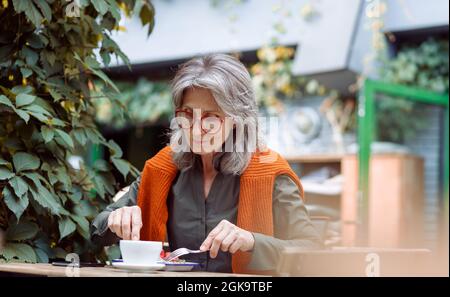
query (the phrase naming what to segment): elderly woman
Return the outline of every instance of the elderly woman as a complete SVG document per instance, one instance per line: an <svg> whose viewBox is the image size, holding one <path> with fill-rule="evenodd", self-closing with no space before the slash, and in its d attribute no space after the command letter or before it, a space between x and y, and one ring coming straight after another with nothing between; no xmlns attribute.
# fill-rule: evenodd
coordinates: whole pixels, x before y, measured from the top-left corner
<svg viewBox="0 0 450 297"><path fill-rule="evenodd" d="M262 141L257 136L258 127L257 120L258 112L250 76L244 65L230 55L214 54L188 61L180 67L172 83L173 102L175 106L175 120L172 126L171 143L147 161L141 174L123 197L99 214L93 223L92 237L107 246L122 239L168 241L171 250L183 247L191 249L202 249L204 253L185 255L184 259L201 263L200 270L220 272L252 272L269 273L276 270L282 250L286 247L321 248L321 239L309 219L303 200L303 190L299 179L284 159L275 152L265 148Z"/></svg>

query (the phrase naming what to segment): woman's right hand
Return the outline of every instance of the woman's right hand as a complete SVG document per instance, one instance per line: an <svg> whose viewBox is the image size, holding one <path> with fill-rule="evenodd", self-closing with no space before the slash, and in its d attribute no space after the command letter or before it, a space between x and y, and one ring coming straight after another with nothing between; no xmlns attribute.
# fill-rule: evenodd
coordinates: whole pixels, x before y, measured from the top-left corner
<svg viewBox="0 0 450 297"><path fill-rule="evenodd" d="M111 212L108 218L108 226L111 231L121 238L127 240L139 240L140 236L140 231L142 224L141 210L139 206L132 206L128 207L123 207Z"/></svg>

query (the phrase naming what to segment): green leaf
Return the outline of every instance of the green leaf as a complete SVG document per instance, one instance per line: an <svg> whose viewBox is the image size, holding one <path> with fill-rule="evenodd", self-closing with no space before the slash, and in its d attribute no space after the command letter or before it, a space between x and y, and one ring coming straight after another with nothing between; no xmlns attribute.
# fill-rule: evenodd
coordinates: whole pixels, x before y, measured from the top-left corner
<svg viewBox="0 0 450 297"><path fill-rule="evenodd" d="M49 256L44 250L39 248L35 248L34 250L36 254L37 258L37 262L42 263L49 263Z"/></svg>
<svg viewBox="0 0 450 297"><path fill-rule="evenodd" d="M28 112L29 114L40 121L44 123L48 123L46 122L50 119L44 115L40 113L32 112Z"/></svg>
<svg viewBox="0 0 450 297"><path fill-rule="evenodd" d="M93 180L96 192L97 192L99 196L103 199L105 198L105 191L103 182L99 176L95 176Z"/></svg>
<svg viewBox="0 0 450 297"><path fill-rule="evenodd" d="M28 207L29 201L25 194L23 197L16 197L16 196L7 186L3 188L3 192L2 193L4 201L7 206L15 215L18 221L20 218L27 207Z"/></svg>
<svg viewBox="0 0 450 297"><path fill-rule="evenodd" d="M36 65L37 62L39 58L39 56L35 51L30 48L25 46L25 47L22 48L21 53L24 58L25 58L28 65L32 66Z"/></svg>
<svg viewBox="0 0 450 297"><path fill-rule="evenodd" d="M71 181L70 176L66 170L65 167L57 167L55 170L58 181L69 187L71 187Z"/></svg>
<svg viewBox="0 0 450 297"><path fill-rule="evenodd" d="M36 263L37 259L36 255L33 248L30 245L22 243L7 243L3 250L0 252L3 257L8 261L14 259L16 259L20 261L31 263Z"/></svg>
<svg viewBox="0 0 450 297"><path fill-rule="evenodd" d="M95 69L88 64L87 62L83 61L77 53L75 53L74 58L84 65L83 66L90 70L92 72L101 79L108 85L112 87L117 93L121 93L120 92L118 88L109 78L103 71L96 69Z"/></svg>
<svg viewBox="0 0 450 297"><path fill-rule="evenodd" d="M28 105L22 108L25 110L31 113L35 113L40 114L47 116L51 116L51 115L47 110L40 106L35 104L31 105Z"/></svg>
<svg viewBox="0 0 450 297"><path fill-rule="evenodd" d="M109 66L111 60L110 53L106 50L102 49L100 52L100 55L102 59L105 66Z"/></svg>
<svg viewBox="0 0 450 297"><path fill-rule="evenodd" d="M41 59L43 62L46 61L48 62L50 66L54 66L56 60L56 56L54 52L45 50L44 50L40 52L41 56ZM51 89L48 90L51 91Z"/></svg>
<svg viewBox="0 0 450 297"><path fill-rule="evenodd" d="M8 165L11 163L1 158L0 159L0 165Z"/></svg>
<svg viewBox="0 0 450 297"><path fill-rule="evenodd" d="M41 181L45 184L49 186L50 186L48 182L43 176L38 173L34 172L25 172L21 174L31 181L33 181L33 182L37 189L38 188L43 185L42 184Z"/></svg>
<svg viewBox="0 0 450 297"><path fill-rule="evenodd" d="M130 170L130 166L129 162L126 161L122 159L117 159L113 158L112 161L113 163L116 167L121 173L124 176L125 180Z"/></svg>
<svg viewBox="0 0 450 297"><path fill-rule="evenodd" d="M6 234L6 239L9 241L18 241L31 239L36 235L39 230L38 226L34 223L29 221L23 221L25 222L20 222L17 224L13 224L8 227Z"/></svg>
<svg viewBox="0 0 450 297"><path fill-rule="evenodd" d="M119 245L116 244L116 245L109 246L105 251L108 258L108 260L112 262L112 260L117 259L121 257L121 253Z"/></svg>
<svg viewBox="0 0 450 297"><path fill-rule="evenodd" d="M28 123L29 119L30 119L30 115L25 111L20 109L16 109L15 111L17 115L25 121L25 123Z"/></svg>
<svg viewBox="0 0 450 297"><path fill-rule="evenodd" d="M109 4L109 11L116 21L119 23L121 19L120 10L119 5L118 7L118 2L115 0L106 0Z"/></svg>
<svg viewBox="0 0 450 297"><path fill-rule="evenodd" d="M69 196L70 200L76 204L79 203L82 198L82 193L80 192L76 192L69 194Z"/></svg>
<svg viewBox="0 0 450 297"><path fill-rule="evenodd" d="M41 14L37 8L35 6L31 0L13 0L13 3L15 7L18 12L24 12L28 19L33 23L36 28L40 27L43 18ZM16 3L21 3L20 5L16 5Z"/></svg>
<svg viewBox="0 0 450 297"><path fill-rule="evenodd" d="M46 143L50 142L53 139L54 135L54 130L46 126L42 126L41 129L41 133L43 138Z"/></svg>
<svg viewBox="0 0 450 297"><path fill-rule="evenodd" d="M35 99L37 97L33 95L23 94L18 94L16 98L16 106L19 107L31 104Z"/></svg>
<svg viewBox="0 0 450 297"><path fill-rule="evenodd" d="M65 259L67 255L67 252L63 249L59 247L55 247L57 248L53 248L52 250L55 256L53 257L58 258Z"/></svg>
<svg viewBox="0 0 450 297"><path fill-rule="evenodd" d="M108 4L103 0L95 0L90 2L94 5L94 7L100 15L104 15L108 10Z"/></svg>
<svg viewBox="0 0 450 297"><path fill-rule="evenodd" d="M39 234L36 239L35 239L33 243L35 247L35 249L39 249L45 252L46 255L51 258L55 258L55 254L54 250L50 247L50 242L46 235L39 236Z"/></svg>
<svg viewBox="0 0 450 297"><path fill-rule="evenodd" d="M6 96L2 95L0 95L0 104L6 105L7 106L13 109L14 111L15 109L15 108L11 101Z"/></svg>
<svg viewBox="0 0 450 297"><path fill-rule="evenodd" d="M120 92L118 88L113 82L113 81L109 79L109 78L103 71L90 68L91 71L97 76L101 79L108 85L112 87L117 93L121 93Z"/></svg>
<svg viewBox="0 0 450 297"><path fill-rule="evenodd" d="M49 120L50 124L54 126L63 127L67 126L66 125L66 123L65 123L61 120L56 118L52 118L50 119Z"/></svg>
<svg viewBox="0 0 450 297"><path fill-rule="evenodd" d="M22 93L26 94L30 94L33 90L33 88L31 86L27 85L28 86L16 85L18 86L14 86L11 90L14 94L18 95Z"/></svg>
<svg viewBox="0 0 450 297"><path fill-rule="evenodd" d="M20 70L22 74L23 78L26 78L33 74L32 70L31 70L28 68L26 68L22 67L21 69L20 67Z"/></svg>
<svg viewBox="0 0 450 297"><path fill-rule="evenodd" d="M29 46L35 49L43 49L48 42L47 38L44 35L40 34L41 35L35 34L31 34L27 39Z"/></svg>
<svg viewBox="0 0 450 297"><path fill-rule="evenodd" d="M72 132L75 138L80 145L84 146L86 144L87 140L86 134L85 133L83 129L74 129Z"/></svg>
<svg viewBox="0 0 450 297"><path fill-rule="evenodd" d="M59 220L59 224L60 240L67 236L71 234L76 230L76 226L74 222L69 218L67 217L63 217L63 218Z"/></svg>
<svg viewBox="0 0 450 297"><path fill-rule="evenodd" d="M55 129L55 132L63 139L64 143L66 143L69 147L73 148L74 146L73 141L69 134L59 129Z"/></svg>
<svg viewBox="0 0 450 297"><path fill-rule="evenodd" d="M95 217L97 214L96 208L92 206L89 202L85 200L81 200L79 204L75 205L73 209L75 214L80 216L87 217Z"/></svg>
<svg viewBox="0 0 450 297"><path fill-rule="evenodd" d="M99 159L95 161L93 165L93 168L99 171L106 172L107 172L111 169L107 161L106 161L102 159Z"/></svg>
<svg viewBox="0 0 450 297"><path fill-rule="evenodd" d="M15 176L9 180L9 183L14 190L14 191L17 196L18 197L22 197L28 190L28 185L22 177L18 176Z"/></svg>
<svg viewBox="0 0 450 297"><path fill-rule="evenodd" d="M113 158L121 158L123 154L122 150L113 140L109 140L108 142L108 146L110 150L111 156Z"/></svg>
<svg viewBox="0 0 450 297"><path fill-rule="evenodd" d="M101 67L100 63L94 58L90 56L89 56L85 58L85 62L87 66L88 65L90 68L94 68L96 69Z"/></svg>
<svg viewBox="0 0 450 297"><path fill-rule="evenodd" d="M27 170L34 170L38 169L40 165L40 161L38 157L35 156L25 152L19 152L13 155L13 161L14 167L16 172L19 172Z"/></svg>
<svg viewBox="0 0 450 297"><path fill-rule="evenodd" d="M77 229L80 234L87 239L91 238L90 237L90 232L89 227L90 225L88 220L84 217L75 215L71 215L72 220L74 220L77 224Z"/></svg>
<svg viewBox="0 0 450 297"><path fill-rule="evenodd" d="M104 143L102 142L105 141L104 138L97 130L93 129L85 129L85 133L88 139L94 144Z"/></svg>
<svg viewBox="0 0 450 297"><path fill-rule="evenodd" d="M50 22L52 19L52 12L50 7L47 3L46 0L34 0L35 4L37 4L39 7L43 15L48 22Z"/></svg>
<svg viewBox="0 0 450 297"><path fill-rule="evenodd" d="M143 26L149 24L149 26L147 36L149 36L153 30L154 26L154 14L155 14L153 5L149 2L145 1L140 11L139 15L141 22Z"/></svg>
<svg viewBox="0 0 450 297"><path fill-rule="evenodd" d="M0 180L4 180L9 179L14 176L14 173L10 170L7 168L3 166L0 166Z"/></svg>
<svg viewBox="0 0 450 297"><path fill-rule="evenodd" d="M31 186L30 190L34 199L38 204L47 209L49 209L52 214L59 215L62 211L63 210L57 200L55 196L45 187L41 185L39 186L38 187L36 192Z"/></svg>

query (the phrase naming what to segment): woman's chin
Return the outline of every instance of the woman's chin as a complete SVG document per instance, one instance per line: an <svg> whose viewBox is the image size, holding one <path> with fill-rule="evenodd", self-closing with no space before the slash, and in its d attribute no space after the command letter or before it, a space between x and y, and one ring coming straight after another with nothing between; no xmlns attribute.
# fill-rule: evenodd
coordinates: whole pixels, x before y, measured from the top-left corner
<svg viewBox="0 0 450 297"><path fill-rule="evenodd" d="M210 150L212 151L206 150L199 150L201 151L192 150L193 153L199 155L205 155L210 154L214 151Z"/></svg>

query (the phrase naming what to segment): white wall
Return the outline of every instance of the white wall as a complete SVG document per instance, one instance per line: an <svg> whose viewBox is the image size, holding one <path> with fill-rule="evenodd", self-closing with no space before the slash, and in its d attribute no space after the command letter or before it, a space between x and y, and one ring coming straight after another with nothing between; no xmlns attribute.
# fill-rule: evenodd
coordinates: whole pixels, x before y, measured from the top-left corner
<svg viewBox="0 0 450 297"><path fill-rule="evenodd" d="M294 73L299 75L323 73L338 70L349 69L359 73L363 68L363 60L371 48L371 34L367 24L364 5L369 1L354 0L243 0L242 4L215 8L211 4L211 0L152 0L156 10L156 22L154 31L147 40L146 35L147 29L142 27L138 19L127 19L122 22L128 31L115 34L114 38L133 64L186 58L206 53L254 50L268 42L272 36L279 36L281 44L297 44L298 48L294 63ZM449 0L386 0L388 5L385 21L386 30L395 31L441 25L448 25ZM320 14L311 22L304 21L300 15L300 9L307 3L312 3ZM284 35L274 33L273 24L281 20L287 31ZM275 13L272 8L283 3L282 11L291 11L291 17L284 16L280 13ZM231 16L237 16L235 23L230 21ZM225 3L234 1L222 1Z"/></svg>

